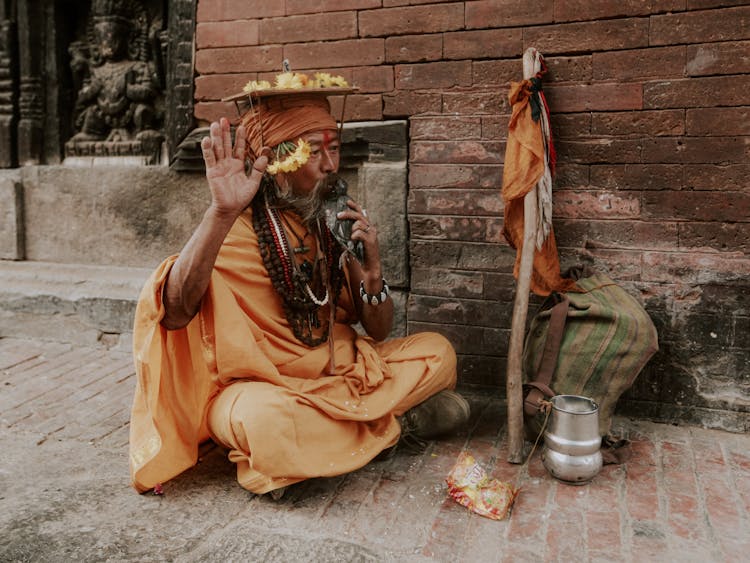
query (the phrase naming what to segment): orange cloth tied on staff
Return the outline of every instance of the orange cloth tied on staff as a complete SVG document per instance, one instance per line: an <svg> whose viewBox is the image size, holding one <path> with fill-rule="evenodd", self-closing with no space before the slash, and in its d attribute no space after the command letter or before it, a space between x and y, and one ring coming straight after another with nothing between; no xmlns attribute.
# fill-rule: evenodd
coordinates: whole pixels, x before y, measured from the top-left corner
<svg viewBox="0 0 750 563"><path fill-rule="evenodd" d="M536 122L532 116L532 82L528 80L511 83L509 98L512 108L504 163L502 195L505 204L503 234L511 246L517 250L514 275L518 277L524 234L524 198L545 173L545 141L541 126L541 118ZM536 249L534 256L530 287L535 294L545 296L554 291L560 292L574 290L576 286L574 280L561 277L558 253L553 231L550 225L549 233L541 247ZM542 112L547 110L542 98Z"/></svg>

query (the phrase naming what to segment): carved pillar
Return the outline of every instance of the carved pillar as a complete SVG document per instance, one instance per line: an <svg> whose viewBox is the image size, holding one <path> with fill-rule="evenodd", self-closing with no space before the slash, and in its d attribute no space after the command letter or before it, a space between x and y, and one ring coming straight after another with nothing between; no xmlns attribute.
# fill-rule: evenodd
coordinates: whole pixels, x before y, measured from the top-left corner
<svg viewBox="0 0 750 563"><path fill-rule="evenodd" d="M8 168L16 166L16 154L15 127L17 115L17 88L16 73L17 63L15 51L15 24L11 18L10 0L0 0L0 168Z"/></svg>
<svg viewBox="0 0 750 563"><path fill-rule="evenodd" d="M169 9L168 46L166 79L170 100L166 108L166 126L167 146L172 166L174 167L179 145L194 128L193 107L193 45L195 29L196 0L171 0Z"/></svg>
<svg viewBox="0 0 750 563"><path fill-rule="evenodd" d="M44 89L42 75L42 60L45 44L43 35L45 16L41 3L31 0L18 0L18 13L19 65L20 84L18 108L19 112L18 131L18 160L20 165L38 164L41 162L43 125Z"/></svg>

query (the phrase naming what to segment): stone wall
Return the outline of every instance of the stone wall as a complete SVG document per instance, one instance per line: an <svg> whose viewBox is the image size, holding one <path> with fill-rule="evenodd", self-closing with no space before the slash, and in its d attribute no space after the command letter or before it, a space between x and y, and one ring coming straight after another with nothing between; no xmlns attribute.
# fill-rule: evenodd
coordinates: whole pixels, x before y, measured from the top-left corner
<svg viewBox="0 0 750 563"><path fill-rule="evenodd" d="M745 2L713 0L666 0L650 2L591 2L584 0L487 0L456 2L390 0L254 1L198 0L195 65L195 117L202 122L237 113L219 98L240 89L249 80L273 77L285 57L297 71L324 70L342 74L361 89L346 101L347 120L409 119L410 127L408 216L410 232L408 330L432 329L445 333L459 350L461 383L503 386L514 284L511 274L514 254L502 238L501 180L509 108L506 96L510 80L520 79L522 51L533 45L546 56L550 71L545 79L559 161L554 198L555 227L564 266L586 261L608 272L644 303L659 329L661 349L621 404L627 413L747 430L750 410L750 182L750 9Z"/></svg>

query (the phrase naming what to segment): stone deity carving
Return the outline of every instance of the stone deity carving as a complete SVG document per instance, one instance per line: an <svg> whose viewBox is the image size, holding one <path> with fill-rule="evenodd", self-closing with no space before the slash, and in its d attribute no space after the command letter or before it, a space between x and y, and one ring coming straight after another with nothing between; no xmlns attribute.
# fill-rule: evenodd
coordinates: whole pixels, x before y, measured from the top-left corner
<svg viewBox="0 0 750 563"><path fill-rule="evenodd" d="M149 50L148 37L148 26L144 7L134 0L94 0L87 40L72 43L69 49L74 80L79 86L76 103L75 134L66 145L66 155L94 155L98 156L141 155L155 159L164 136L157 130L162 116L158 104L162 95L156 66L151 59L161 54L158 48Z"/></svg>

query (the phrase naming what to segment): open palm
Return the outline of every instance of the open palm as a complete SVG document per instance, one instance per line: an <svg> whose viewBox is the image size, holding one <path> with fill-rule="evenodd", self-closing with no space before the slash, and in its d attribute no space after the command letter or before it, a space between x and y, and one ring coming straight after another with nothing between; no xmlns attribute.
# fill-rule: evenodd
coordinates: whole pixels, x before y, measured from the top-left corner
<svg viewBox="0 0 750 563"><path fill-rule="evenodd" d="M206 168L206 174L212 197L212 205L220 212L238 216L249 204L257 192L268 161L264 155L255 160L250 176L246 175L244 160L246 137L244 126L239 126L236 133L236 142L233 148L229 123L226 118L221 118L219 123L213 122L210 127L210 136L204 137L200 143Z"/></svg>

